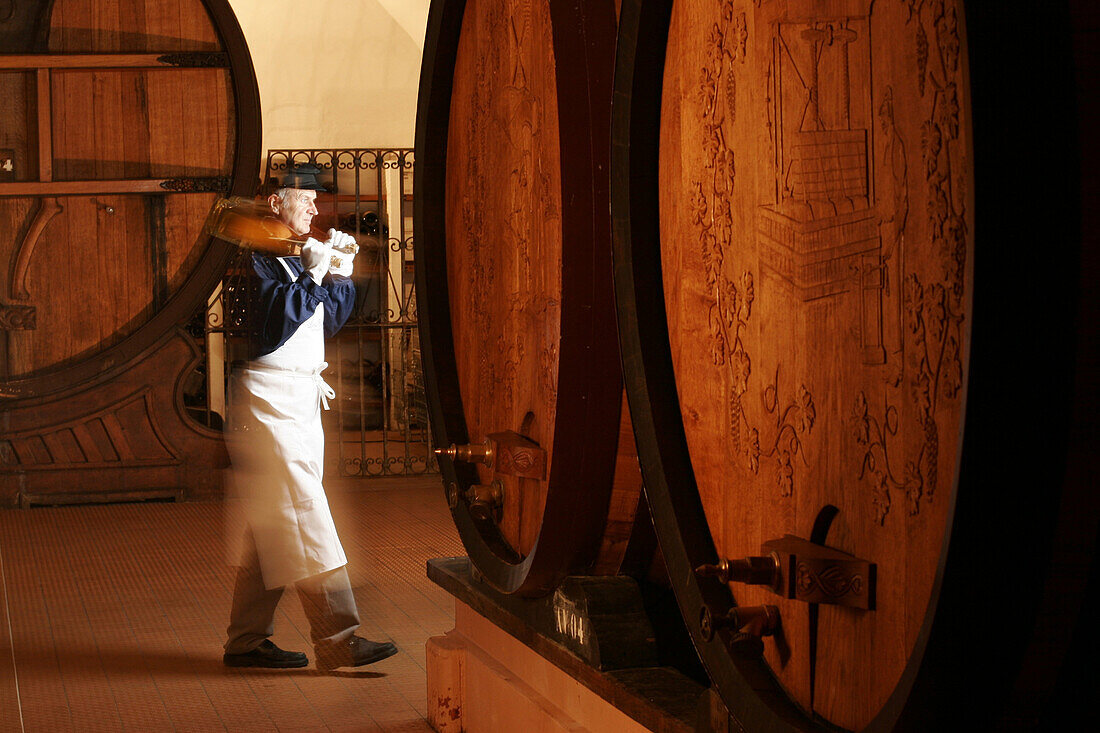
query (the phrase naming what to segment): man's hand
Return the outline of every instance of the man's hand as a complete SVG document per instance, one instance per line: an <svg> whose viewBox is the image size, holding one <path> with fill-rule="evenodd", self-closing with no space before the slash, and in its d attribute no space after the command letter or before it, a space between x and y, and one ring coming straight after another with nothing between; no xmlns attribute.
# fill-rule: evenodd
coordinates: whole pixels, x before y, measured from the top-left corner
<svg viewBox="0 0 1100 733"><path fill-rule="evenodd" d="M329 237L326 244L332 248L333 252L332 264L329 270L334 274L350 277L353 271L353 261L358 248L355 238L351 235L334 229L328 229Z"/></svg>
<svg viewBox="0 0 1100 733"><path fill-rule="evenodd" d="M352 235L333 229L329 229L326 244L334 250L354 254L358 252L358 246L355 239Z"/></svg>
<svg viewBox="0 0 1100 733"><path fill-rule="evenodd" d="M309 237L301 248L300 261L305 271L307 271L316 284L320 285L324 276L329 270L332 255L332 251L328 246L313 238Z"/></svg>

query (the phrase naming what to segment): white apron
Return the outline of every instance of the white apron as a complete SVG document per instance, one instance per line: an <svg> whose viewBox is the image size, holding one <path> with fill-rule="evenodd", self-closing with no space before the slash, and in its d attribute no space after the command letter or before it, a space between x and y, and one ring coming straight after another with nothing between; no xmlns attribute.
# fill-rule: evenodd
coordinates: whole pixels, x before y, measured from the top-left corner
<svg viewBox="0 0 1100 733"><path fill-rule="evenodd" d="M324 448L321 407L334 393L319 375L324 368L323 305L276 351L253 361L233 374L230 385L227 443L232 464L231 494L239 500L240 518L252 533L266 588L277 588L348 564L322 487Z"/></svg>

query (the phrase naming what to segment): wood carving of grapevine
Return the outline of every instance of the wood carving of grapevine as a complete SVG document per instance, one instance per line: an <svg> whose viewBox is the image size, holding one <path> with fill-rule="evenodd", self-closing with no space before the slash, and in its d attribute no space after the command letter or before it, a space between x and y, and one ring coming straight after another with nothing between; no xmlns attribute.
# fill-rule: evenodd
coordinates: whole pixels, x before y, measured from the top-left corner
<svg viewBox="0 0 1100 733"><path fill-rule="evenodd" d="M805 465L801 437L812 429L816 416L812 394L801 384L796 398L781 404L778 368L774 380L763 390L762 399L766 412L775 417L774 436L761 447L760 429L749 420L744 405L752 371L752 361L743 339L755 296L753 274L745 270L735 281L726 274L726 254L733 245L734 224L730 201L736 181L736 155L727 145L724 125L732 124L736 114L736 89L735 64L744 63L747 52L748 30L744 13L736 14L731 0L722 0L721 23L715 23L707 35L706 63L700 70L696 92L702 119L705 175L702 180L693 180L689 206L703 264L708 291L714 295L708 311L712 363L727 370L729 387L726 414L731 447L752 473L759 474L761 457L775 461L777 488L782 496L792 496L795 476L792 461L798 456Z"/></svg>
<svg viewBox="0 0 1100 733"><path fill-rule="evenodd" d="M903 383L922 437L915 454L907 457L900 472L887 445L899 429L898 409L886 394L881 418L872 417L866 393L858 393L852 415L853 434L864 453L859 479L870 479L877 522L883 524L891 507L890 490L904 491L908 514L918 514L922 500L931 501L937 489L940 445L936 413L942 400L956 400L963 385L962 357L966 260L969 234L966 219L965 161L961 153L959 92L957 78L960 72L958 22L955 6L946 7L944 0L904 0L916 38L918 89L929 110L920 130L923 171L928 193L926 212L931 247L940 266L941 279L930 284L915 272L905 273L901 287L904 319L902 349L904 354L900 380L892 382L894 387Z"/></svg>

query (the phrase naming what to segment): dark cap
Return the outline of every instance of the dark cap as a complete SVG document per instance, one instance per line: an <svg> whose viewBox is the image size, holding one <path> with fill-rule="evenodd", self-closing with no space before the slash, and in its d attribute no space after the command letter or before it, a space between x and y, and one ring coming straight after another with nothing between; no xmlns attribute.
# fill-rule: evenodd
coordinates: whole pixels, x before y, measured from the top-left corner
<svg viewBox="0 0 1100 733"><path fill-rule="evenodd" d="M304 190L327 191L318 181L316 176L322 171L315 166L304 164L292 165L282 176L281 180L277 183L276 188L290 188Z"/></svg>

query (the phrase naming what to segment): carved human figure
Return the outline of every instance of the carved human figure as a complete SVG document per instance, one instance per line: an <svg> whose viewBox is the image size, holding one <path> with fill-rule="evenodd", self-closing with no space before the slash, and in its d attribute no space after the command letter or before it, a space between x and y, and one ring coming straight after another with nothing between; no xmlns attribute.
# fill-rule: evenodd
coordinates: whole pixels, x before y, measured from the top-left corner
<svg viewBox="0 0 1100 733"><path fill-rule="evenodd" d="M895 316L884 319L884 337L889 355L900 354L903 345L901 327L903 317L900 287L904 264L903 257L904 234L909 214L909 192L907 178L908 169L906 149L895 120L893 90L892 86L887 86L878 110L879 120L885 139L883 158L887 166L892 194L889 207L884 210L884 217L880 221L883 231L883 265L884 295L886 299L886 312ZM900 368L900 358L890 361Z"/></svg>

